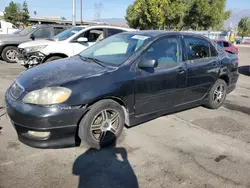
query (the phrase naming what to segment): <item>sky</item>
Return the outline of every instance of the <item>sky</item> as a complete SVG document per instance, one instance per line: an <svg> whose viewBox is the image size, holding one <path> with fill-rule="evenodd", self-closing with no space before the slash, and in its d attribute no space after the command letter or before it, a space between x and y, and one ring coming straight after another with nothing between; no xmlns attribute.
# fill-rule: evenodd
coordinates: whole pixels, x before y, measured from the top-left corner
<svg viewBox="0 0 250 188"><path fill-rule="evenodd" d="M95 10L94 5L102 3L103 5L100 16L100 18L124 18L126 11L127 6L133 2L133 0L83 0L83 21L89 21L95 19ZM31 17L35 17L33 13L35 10L37 13L36 17L51 16L62 16L69 20L73 19L72 18L72 0L26 0L28 4ZM229 9L235 8L246 9L250 9L250 0L227 0L227 4L226 8ZM1 0L0 7L0 11L4 11L4 8L8 5L11 0ZM80 17L80 0L76 0L76 15L78 21ZM24 0L12 0L17 3L22 3Z"/></svg>

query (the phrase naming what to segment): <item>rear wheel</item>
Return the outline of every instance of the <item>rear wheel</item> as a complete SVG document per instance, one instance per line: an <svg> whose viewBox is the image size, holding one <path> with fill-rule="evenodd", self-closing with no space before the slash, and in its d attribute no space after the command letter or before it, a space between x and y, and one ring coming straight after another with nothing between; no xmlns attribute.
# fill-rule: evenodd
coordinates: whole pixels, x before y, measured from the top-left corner
<svg viewBox="0 0 250 188"><path fill-rule="evenodd" d="M123 110L121 106L116 102L112 100L103 100L96 103L90 107L90 109L80 122L78 134L82 141L82 142L87 143L90 147L99 149L110 144L116 140L121 134L125 123L125 118Z"/></svg>
<svg viewBox="0 0 250 188"><path fill-rule="evenodd" d="M6 61L8 63L16 63L16 58L18 54L17 47L13 46L8 46L4 48L1 55L4 61Z"/></svg>
<svg viewBox="0 0 250 188"><path fill-rule="evenodd" d="M209 93L208 100L206 107L210 108L211 109L216 109L220 107L224 103L227 93L227 85L225 81L221 79L218 79L215 83L211 89Z"/></svg>
<svg viewBox="0 0 250 188"><path fill-rule="evenodd" d="M63 58L59 56L53 56L49 58L45 61L46 63L49 62Z"/></svg>

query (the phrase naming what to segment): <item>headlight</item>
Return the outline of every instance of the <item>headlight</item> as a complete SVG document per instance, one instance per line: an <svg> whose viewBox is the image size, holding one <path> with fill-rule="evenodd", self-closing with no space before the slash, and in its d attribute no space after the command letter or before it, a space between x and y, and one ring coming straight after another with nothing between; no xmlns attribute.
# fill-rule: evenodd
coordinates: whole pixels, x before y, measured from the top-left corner
<svg viewBox="0 0 250 188"><path fill-rule="evenodd" d="M71 90L67 88L59 87L48 87L41 89L32 91L25 95L24 99L23 97L23 102L26 103L32 104L43 105L43 106L57 104L65 102L69 97L71 93Z"/></svg>
<svg viewBox="0 0 250 188"><path fill-rule="evenodd" d="M47 45L42 45L40 46L28 47L24 49L28 52L34 52L39 51L45 48Z"/></svg>

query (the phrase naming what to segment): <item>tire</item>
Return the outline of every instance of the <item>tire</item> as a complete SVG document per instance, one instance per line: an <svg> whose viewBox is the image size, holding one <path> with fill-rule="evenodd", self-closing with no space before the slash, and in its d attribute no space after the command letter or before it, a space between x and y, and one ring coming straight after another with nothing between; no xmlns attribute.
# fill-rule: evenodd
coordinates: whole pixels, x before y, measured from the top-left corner
<svg viewBox="0 0 250 188"><path fill-rule="evenodd" d="M8 46L4 48L1 55L3 60L8 63L16 63L16 56L18 53L17 47L13 46Z"/></svg>
<svg viewBox="0 0 250 188"><path fill-rule="evenodd" d="M79 125L78 135L82 141L81 145L85 145L85 143L92 148L100 149L114 142L121 134L124 127L125 121L125 117L124 112L121 106L116 102L108 99L109 100L102 100L96 103L91 106L89 111L85 114L81 121ZM111 127L113 132L109 131L106 131L106 135L103 139L98 140L98 137L102 138L101 134L93 134L96 133L104 133L105 131L100 131L107 128L107 126L110 127L110 123L103 121L103 112L106 110L108 118L104 118L108 121L117 116L114 114L117 114L118 120L115 121ZM99 125L95 125L93 128L92 122L94 124L95 121L97 121ZM114 111L113 117L110 115L112 115L111 111ZM100 127L101 128L96 128L96 127ZM94 130L91 129L96 129Z"/></svg>
<svg viewBox="0 0 250 188"><path fill-rule="evenodd" d="M227 84L224 80L220 79L218 79L214 84L211 89L209 93L208 100L207 104L205 106L208 108L213 109L217 109L222 106L226 98L227 92L227 88L228 88ZM215 94L218 93L219 86L224 87L224 89L222 93L223 94ZM220 100L216 100L219 96L217 95L220 95Z"/></svg>
<svg viewBox="0 0 250 188"><path fill-rule="evenodd" d="M54 61L60 59L62 59L62 57L58 56L53 56L49 58L45 61L46 63L49 62Z"/></svg>

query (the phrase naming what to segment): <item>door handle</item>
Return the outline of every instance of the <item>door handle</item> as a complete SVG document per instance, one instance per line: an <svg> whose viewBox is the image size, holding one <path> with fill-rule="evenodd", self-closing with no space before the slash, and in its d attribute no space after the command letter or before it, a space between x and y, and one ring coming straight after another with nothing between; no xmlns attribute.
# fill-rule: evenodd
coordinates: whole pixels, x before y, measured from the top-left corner
<svg viewBox="0 0 250 188"><path fill-rule="evenodd" d="M213 64L213 67L216 67L220 64L217 62L213 62L212 66Z"/></svg>
<svg viewBox="0 0 250 188"><path fill-rule="evenodd" d="M185 73L185 69L181 67L176 71L180 74L181 74Z"/></svg>

